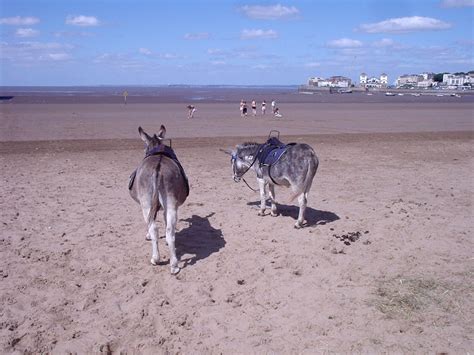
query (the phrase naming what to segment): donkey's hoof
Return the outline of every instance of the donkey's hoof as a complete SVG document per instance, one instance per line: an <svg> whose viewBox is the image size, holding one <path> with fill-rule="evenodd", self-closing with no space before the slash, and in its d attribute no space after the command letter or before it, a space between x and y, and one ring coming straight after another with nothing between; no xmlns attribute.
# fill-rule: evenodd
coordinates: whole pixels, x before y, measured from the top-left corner
<svg viewBox="0 0 474 355"><path fill-rule="evenodd" d="M296 223L295 223L294 227L295 229L299 229L303 228L303 225L298 222Z"/></svg>
<svg viewBox="0 0 474 355"><path fill-rule="evenodd" d="M180 272L180 268L177 266L171 266L171 273L172 275L176 275Z"/></svg>
<svg viewBox="0 0 474 355"><path fill-rule="evenodd" d="M259 210L258 215L259 216L265 216L265 210Z"/></svg>
<svg viewBox="0 0 474 355"><path fill-rule="evenodd" d="M278 213L274 211L272 211L271 214L272 217L277 217L278 215Z"/></svg>
<svg viewBox="0 0 474 355"><path fill-rule="evenodd" d="M145 237L146 242L147 241L151 241L150 233L149 235L148 233Z"/></svg>
<svg viewBox="0 0 474 355"><path fill-rule="evenodd" d="M151 258L150 263L151 261L151 264L155 266L158 265L159 261L159 258Z"/></svg>

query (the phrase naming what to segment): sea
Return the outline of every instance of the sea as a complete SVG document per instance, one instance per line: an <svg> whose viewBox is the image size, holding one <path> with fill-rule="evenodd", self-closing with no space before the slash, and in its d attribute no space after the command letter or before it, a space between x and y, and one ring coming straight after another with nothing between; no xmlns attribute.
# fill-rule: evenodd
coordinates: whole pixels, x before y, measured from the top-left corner
<svg viewBox="0 0 474 355"><path fill-rule="evenodd" d="M451 93L441 91L437 93L401 92L391 96L386 96L386 90L367 92L358 91L342 93L317 92L313 93L299 92L299 85L265 86L248 86L204 85L200 86L180 85L163 85L161 86L0 86L0 96L5 97L13 96L8 102L17 103L112 103L123 102L126 96L127 104L152 103L184 103L188 104L205 103L237 103L244 99L249 105L253 99L259 103L265 100L269 105L272 100L288 103L359 103L382 102L392 103L417 102L474 102L474 92L460 92L455 95Z"/></svg>

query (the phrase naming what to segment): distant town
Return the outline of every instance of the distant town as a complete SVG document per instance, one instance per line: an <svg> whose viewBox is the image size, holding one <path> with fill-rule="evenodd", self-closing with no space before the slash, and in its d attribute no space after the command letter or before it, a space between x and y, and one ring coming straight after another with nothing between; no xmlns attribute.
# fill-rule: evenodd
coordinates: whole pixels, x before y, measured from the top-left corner
<svg viewBox="0 0 474 355"><path fill-rule="evenodd" d="M333 76L328 78L316 77L309 78L307 84L300 87L300 91L308 90L311 91L327 90L332 91L333 89L339 92L350 92L354 89L367 91L372 90L389 89L401 89L440 90L444 89L449 90L474 90L474 69L466 73L462 72L454 73L430 73L426 72L418 74L405 74L398 77L393 85L389 85L389 79L387 74L383 73L378 76L370 76L364 72L360 74L358 83L353 83L351 79L343 76Z"/></svg>

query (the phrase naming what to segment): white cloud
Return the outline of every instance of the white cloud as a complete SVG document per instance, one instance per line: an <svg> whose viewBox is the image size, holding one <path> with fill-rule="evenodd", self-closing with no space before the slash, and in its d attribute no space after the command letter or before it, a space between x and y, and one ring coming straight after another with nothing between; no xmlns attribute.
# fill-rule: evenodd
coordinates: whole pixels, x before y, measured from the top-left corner
<svg viewBox="0 0 474 355"><path fill-rule="evenodd" d="M17 17L0 18L0 24L8 25L23 26L28 25L26 26L34 25L40 22L39 18L33 17L25 17L15 16Z"/></svg>
<svg viewBox="0 0 474 355"><path fill-rule="evenodd" d="M159 55L161 57L159 58L168 59L176 59L180 57L176 54L170 53L163 53Z"/></svg>
<svg viewBox="0 0 474 355"><path fill-rule="evenodd" d="M15 35L15 36L23 38L35 37L35 36L39 35L39 32L40 31L29 28L20 28L16 30Z"/></svg>
<svg viewBox="0 0 474 355"><path fill-rule="evenodd" d="M152 53L152 51L147 48L139 48L139 50L138 50L140 54L149 55L153 54Z"/></svg>
<svg viewBox="0 0 474 355"><path fill-rule="evenodd" d="M217 61L211 61L211 64L215 66L227 65L226 64L226 62L225 61L221 61L215 60Z"/></svg>
<svg viewBox="0 0 474 355"><path fill-rule="evenodd" d="M410 17L394 18L371 24L362 24L358 29L363 32L372 33L379 33L383 32L392 33L398 33L433 30L441 30L450 28L451 24L433 18L416 16Z"/></svg>
<svg viewBox="0 0 474 355"><path fill-rule="evenodd" d="M444 7L474 7L474 0L442 0L441 2L441 6Z"/></svg>
<svg viewBox="0 0 474 355"><path fill-rule="evenodd" d="M57 37L90 37L94 36L93 33L88 32L84 32L66 31L57 31L59 32L54 32L54 36Z"/></svg>
<svg viewBox="0 0 474 355"><path fill-rule="evenodd" d="M308 62L310 63L306 63L305 66L309 68L313 68L320 67L321 65L321 63L317 62Z"/></svg>
<svg viewBox="0 0 474 355"><path fill-rule="evenodd" d="M376 41L373 44L373 46L382 48L385 47L391 47L395 45L395 43L392 39L384 38L383 39Z"/></svg>
<svg viewBox="0 0 474 355"><path fill-rule="evenodd" d="M244 29L241 33L240 39L274 39L278 37L278 35L276 31L272 30L252 29Z"/></svg>
<svg viewBox="0 0 474 355"><path fill-rule="evenodd" d="M22 42L18 43L1 43L0 50L0 58L11 61L16 64L29 63L33 64L38 62L39 60L46 61L56 61L70 59L71 57L68 51L74 47L70 45L53 42Z"/></svg>
<svg viewBox="0 0 474 355"><path fill-rule="evenodd" d="M93 62L99 65L111 66L123 69L140 69L144 67L144 65L142 61L136 59L135 57L128 54L120 53L104 53L94 58Z"/></svg>
<svg viewBox="0 0 474 355"><path fill-rule="evenodd" d="M363 44L361 41L347 38L342 38L340 39L332 40L327 43L328 47L339 48L358 48L363 46Z"/></svg>
<svg viewBox="0 0 474 355"><path fill-rule="evenodd" d="M251 6L247 5L240 8L241 11L248 17L254 19L273 20L285 18L290 18L295 16L299 14L299 10L294 6L288 7L277 4L278 5L264 6L259 5Z"/></svg>
<svg viewBox="0 0 474 355"><path fill-rule="evenodd" d="M98 19L96 17L92 16L86 16L82 15L76 16L69 15L66 19L66 24L70 25L86 27L98 26L100 23Z"/></svg>
<svg viewBox="0 0 474 355"><path fill-rule="evenodd" d="M45 56L43 56L39 59L47 60L60 61L64 61L69 59L72 57L68 54L63 52L61 53L50 53Z"/></svg>
<svg viewBox="0 0 474 355"><path fill-rule="evenodd" d="M189 40L203 40L208 39L210 38L210 34L206 32L202 32L198 33L187 33L184 35L184 39Z"/></svg>
<svg viewBox="0 0 474 355"><path fill-rule="evenodd" d="M266 70L272 68L268 65L262 64L259 64L252 66L252 69L259 70Z"/></svg>

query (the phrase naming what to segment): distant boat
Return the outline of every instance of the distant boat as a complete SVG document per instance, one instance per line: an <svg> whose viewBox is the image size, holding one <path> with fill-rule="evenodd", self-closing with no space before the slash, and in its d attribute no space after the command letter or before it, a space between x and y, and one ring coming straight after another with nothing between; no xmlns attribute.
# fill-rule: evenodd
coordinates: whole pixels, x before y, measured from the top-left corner
<svg viewBox="0 0 474 355"><path fill-rule="evenodd" d="M0 101L5 101L10 100L15 96L0 96Z"/></svg>
<svg viewBox="0 0 474 355"><path fill-rule="evenodd" d="M348 89L340 89L339 88L338 93L352 93L352 90Z"/></svg>
<svg viewBox="0 0 474 355"><path fill-rule="evenodd" d="M398 93L398 96L404 96L404 94L402 93Z"/></svg>
<svg viewBox="0 0 474 355"><path fill-rule="evenodd" d="M386 91L385 96L396 96L396 94L391 92L387 92Z"/></svg>

